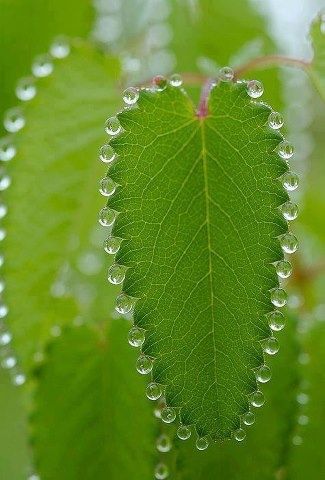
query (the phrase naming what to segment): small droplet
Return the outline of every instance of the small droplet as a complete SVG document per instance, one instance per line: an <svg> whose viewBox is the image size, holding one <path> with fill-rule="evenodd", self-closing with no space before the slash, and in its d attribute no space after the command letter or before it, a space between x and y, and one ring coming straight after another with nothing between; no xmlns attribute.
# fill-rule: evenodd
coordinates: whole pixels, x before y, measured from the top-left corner
<svg viewBox="0 0 325 480"><path fill-rule="evenodd" d="M255 420L255 416L253 412L247 411L243 416L243 423L248 426L254 424Z"/></svg>
<svg viewBox="0 0 325 480"><path fill-rule="evenodd" d="M6 357L2 360L1 364L4 369L10 369L16 366L17 362L17 360L13 355L9 355L11 356Z"/></svg>
<svg viewBox="0 0 325 480"><path fill-rule="evenodd" d="M116 154L113 148L108 144L106 144L102 146L100 150L100 160L104 163L112 163L116 157Z"/></svg>
<svg viewBox="0 0 325 480"><path fill-rule="evenodd" d="M301 405L307 405L309 402L309 397L306 393L302 392L300 392L299 394L298 392L296 399L297 397L297 402Z"/></svg>
<svg viewBox="0 0 325 480"><path fill-rule="evenodd" d="M115 264L113 264L109 269L108 274L108 278L109 282L115 285L121 284L124 281L126 272L126 267L121 265Z"/></svg>
<svg viewBox="0 0 325 480"><path fill-rule="evenodd" d="M292 266L290 262L286 260L277 261L275 265L277 274L280 278L285 279L289 277L291 275L292 271Z"/></svg>
<svg viewBox="0 0 325 480"><path fill-rule="evenodd" d="M299 184L299 178L297 174L293 172L289 171L288 171L281 177L283 186L287 191L292 191L296 190Z"/></svg>
<svg viewBox="0 0 325 480"><path fill-rule="evenodd" d="M268 382L271 378L271 372L270 368L266 365L263 365L257 370L256 375L257 381L261 382L259 383L264 383Z"/></svg>
<svg viewBox="0 0 325 480"><path fill-rule="evenodd" d="M260 81L254 80L252 80L247 83L247 91L248 95L252 98L257 98L261 97L264 91L264 89L263 85Z"/></svg>
<svg viewBox="0 0 325 480"><path fill-rule="evenodd" d="M219 79L224 82L229 82L233 80L234 76L234 72L232 68L227 66L224 67L223 67L219 70L218 75Z"/></svg>
<svg viewBox="0 0 325 480"><path fill-rule="evenodd" d="M0 229L0 242L4 240L6 236L6 231L4 229Z"/></svg>
<svg viewBox="0 0 325 480"><path fill-rule="evenodd" d="M0 191L5 191L11 184L11 179L8 175L4 174L0 174Z"/></svg>
<svg viewBox="0 0 325 480"><path fill-rule="evenodd" d="M122 239L117 237L108 237L104 242L104 248L105 252L110 254L111 255L115 255L119 250L121 245Z"/></svg>
<svg viewBox="0 0 325 480"><path fill-rule="evenodd" d="M161 385L158 384L154 382L150 382L152 383L149 383L146 389L146 395L148 399L152 400L156 400L161 397L162 393L162 390Z"/></svg>
<svg viewBox="0 0 325 480"><path fill-rule="evenodd" d="M241 427L234 432L234 437L236 440L236 441L240 442L244 440L246 436L246 432Z"/></svg>
<svg viewBox="0 0 325 480"><path fill-rule="evenodd" d="M163 480L167 478L168 478L169 472L168 467L163 463L159 463L155 468L155 473L154 471L155 479L159 480Z"/></svg>
<svg viewBox="0 0 325 480"><path fill-rule="evenodd" d="M281 247L284 252L289 254L294 253L297 251L298 247L298 241L296 237L291 232L287 232L289 233L286 233L280 237L280 241Z"/></svg>
<svg viewBox="0 0 325 480"><path fill-rule="evenodd" d="M262 406L264 406L263 405L265 401L264 394L260 391L255 391L251 396L251 405L258 408Z"/></svg>
<svg viewBox="0 0 325 480"><path fill-rule="evenodd" d="M134 307L136 300L135 298L129 296L124 293L122 293L117 297L116 301L116 305L115 308L118 313L125 314L129 313Z"/></svg>
<svg viewBox="0 0 325 480"><path fill-rule="evenodd" d="M111 178L107 177L103 177L100 182L100 186L99 190L102 195L108 197L114 194L116 189L116 185L114 181Z"/></svg>
<svg viewBox="0 0 325 480"><path fill-rule="evenodd" d="M291 221L295 220L297 218L298 214L298 206L290 201L285 202L280 208L283 215L286 220Z"/></svg>
<svg viewBox="0 0 325 480"><path fill-rule="evenodd" d="M10 332L6 331L0 334L0 345L3 346L8 345L11 341L12 340L12 336Z"/></svg>
<svg viewBox="0 0 325 480"><path fill-rule="evenodd" d="M24 78L20 80L17 84L16 89L15 91L18 98L19 99L23 101L28 101L34 98L35 96L37 91L34 80L32 77L28 77L30 78Z"/></svg>
<svg viewBox="0 0 325 480"><path fill-rule="evenodd" d="M188 426L184 425L180 425L177 430L177 434L178 438L182 440L186 440L190 438L191 434L191 430Z"/></svg>
<svg viewBox="0 0 325 480"><path fill-rule="evenodd" d="M182 79L181 75L174 73L176 74L171 75L169 79L169 82L171 86L176 87L180 87L183 83L183 79Z"/></svg>
<svg viewBox="0 0 325 480"><path fill-rule="evenodd" d="M123 100L127 106L130 106L135 105L139 98L139 90L133 87L130 87L123 91Z"/></svg>
<svg viewBox="0 0 325 480"><path fill-rule="evenodd" d="M170 438L169 436L165 434L161 434L157 439L156 443L156 447L159 452L165 453L170 451L172 447L172 443Z"/></svg>
<svg viewBox="0 0 325 480"><path fill-rule="evenodd" d="M284 328L285 324L285 319L283 314L279 311L275 310L275 311L269 313L268 316L269 323L271 330L276 331L280 331Z"/></svg>
<svg viewBox="0 0 325 480"><path fill-rule="evenodd" d="M116 219L117 213L113 210L112 210L107 207L105 207L100 211L99 216L99 222L101 225L106 227L111 226L113 225Z"/></svg>
<svg viewBox="0 0 325 480"><path fill-rule="evenodd" d="M264 352L270 355L274 355L279 351L279 347L278 340L274 337L270 337L263 342L263 348Z"/></svg>
<svg viewBox="0 0 325 480"><path fill-rule="evenodd" d="M131 346L136 347L141 347L143 344L145 340L145 332L143 329L136 327L138 326L133 326L130 330L128 334L128 341Z"/></svg>
<svg viewBox="0 0 325 480"><path fill-rule="evenodd" d="M199 450L203 450L207 449L209 445L209 441L207 437L198 437L196 441L196 448Z"/></svg>
<svg viewBox="0 0 325 480"><path fill-rule="evenodd" d="M4 218L7 214L7 212L8 210L6 205L4 204L0 204L0 219Z"/></svg>
<svg viewBox="0 0 325 480"><path fill-rule="evenodd" d="M292 441L293 445L298 446L302 445L303 441L302 437L299 435L295 435L294 437L293 435Z"/></svg>
<svg viewBox="0 0 325 480"><path fill-rule="evenodd" d="M54 67L51 58L48 54L44 54L46 55L41 55L37 57L34 61L32 65L32 71L35 76L41 78L49 76L53 71Z"/></svg>
<svg viewBox="0 0 325 480"><path fill-rule="evenodd" d="M300 415L298 418L298 424L302 426L304 426L308 424L309 422L309 417L305 415Z"/></svg>
<svg viewBox="0 0 325 480"><path fill-rule="evenodd" d="M167 80L164 76L160 75L158 75L154 77L152 82L155 89L155 90L160 91L162 91L166 89L167 85Z"/></svg>
<svg viewBox="0 0 325 480"><path fill-rule="evenodd" d="M15 386L19 386L23 385L26 381L26 376L22 373L16 373L12 378L12 382Z"/></svg>
<svg viewBox="0 0 325 480"><path fill-rule="evenodd" d="M174 408L170 407L164 407L161 411L161 418L164 423L172 423L176 418L176 412Z"/></svg>
<svg viewBox="0 0 325 480"><path fill-rule="evenodd" d="M5 304L1 304L0 307L0 318L3 318L7 316L9 310L8 308Z"/></svg>
<svg viewBox="0 0 325 480"><path fill-rule="evenodd" d="M52 56L53 57L57 59L62 59L67 57L70 53L70 45L68 39L64 36L60 36L55 39L50 47L50 52Z"/></svg>
<svg viewBox="0 0 325 480"><path fill-rule="evenodd" d="M5 161L9 161L13 159L16 154L16 148L14 144L12 143L10 139L6 138L0 140L0 160Z"/></svg>
<svg viewBox="0 0 325 480"><path fill-rule="evenodd" d="M25 119L20 108L12 108L5 113L4 120L4 126L7 131L11 133L13 133L17 132L22 129L25 125Z"/></svg>
<svg viewBox="0 0 325 480"><path fill-rule="evenodd" d="M294 149L293 145L289 142L285 140L278 145L277 150L278 155L282 158L288 160L286 159L290 159L293 155L294 151Z"/></svg>
<svg viewBox="0 0 325 480"><path fill-rule="evenodd" d="M286 305L287 301L287 294L285 290L281 288L275 288L270 291L271 296L271 300L272 304L276 307L282 307Z"/></svg>
<svg viewBox="0 0 325 480"><path fill-rule="evenodd" d="M161 411L164 407L165 405L165 401L162 397L157 403L157 405L154 409L154 416L157 418L161 419Z"/></svg>
<svg viewBox="0 0 325 480"><path fill-rule="evenodd" d="M268 123L271 128L276 130L279 129L283 126L284 122L284 120L282 114L278 112L271 112L268 118Z"/></svg>
<svg viewBox="0 0 325 480"><path fill-rule="evenodd" d="M139 373L143 375L149 374L152 370L153 366L153 360L149 357L143 354L141 354L138 358L136 364L136 368Z"/></svg>
<svg viewBox="0 0 325 480"><path fill-rule="evenodd" d="M112 136L116 136L117 135L121 132L122 128L119 121L117 117L111 117L107 119L105 125L105 129L106 133Z"/></svg>

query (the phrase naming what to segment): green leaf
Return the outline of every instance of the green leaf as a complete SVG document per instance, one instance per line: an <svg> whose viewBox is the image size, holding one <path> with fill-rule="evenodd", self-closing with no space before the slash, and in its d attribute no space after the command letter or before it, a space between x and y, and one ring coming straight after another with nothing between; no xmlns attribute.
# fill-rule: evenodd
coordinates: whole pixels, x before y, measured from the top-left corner
<svg viewBox="0 0 325 480"><path fill-rule="evenodd" d="M92 479L101 479L124 480L132 478L141 480L152 478L155 452L154 443L156 429L152 410L144 395L145 386L131 365L135 362L134 352L128 346L126 340L129 323L124 320L113 320L107 326L100 329L83 326L79 328L68 329L49 347L47 360L37 375L38 384L35 397L35 412L33 416L33 442L38 472L43 480L58 478L63 480Z"/></svg>
<svg viewBox="0 0 325 480"><path fill-rule="evenodd" d="M136 325L146 330L146 340L143 349L144 354L155 358L153 376L156 381L166 386L167 404L179 408L182 423L195 425L200 435L210 434L214 438L229 437L239 425L239 416L248 409L248 397L257 387L253 369L260 367L264 362L260 341L271 335L266 316L272 309L269 290L279 285L273 263L283 257L277 237L288 230L278 208L287 198L277 178L287 170L287 166L274 151L283 137L266 126L270 108L263 104L257 104L248 97L245 83L221 83L212 89L208 104L209 113L206 118L197 117L190 100L182 89L169 86L163 91L141 91L138 107L118 114L125 133L110 142L119 156L109 175L120 186L107 205L119 213L112 235L124 239L116 258L116 263L127 267L123 290L126 294L139 299L135 307L134 320Z"/></svg>
<svg viewBox="0 0 325 480"><path fill-rule="evenodd" d="M321 96L325 100L325 14L321 12L312 24L310 34L313 47L314 51L314 57L310 66L307 70L316 88Z"/></svg>
<svg viewBox="0 0 325 480"><path fill-rule="evenodd" d="M120 102L115 86L119 73L119 66L116 59L105 57L86 44L76 42L68 58L57 62L53 75L37 83L38 95L25 106L26 126L12 138L18 154L9 163L7 173L13 179L10 188L4 192L4 201L9 207L4 223L7 234L4 246L5 262L3 273L6 282L5 301L9 308L8 324L13 334L13 344L24 367L28 369L35 351L42 350L43 343L48 339L51 326L72 321L77 313L85 313L85 306L80 306L74 290L82 290L80 295L84 300L89 292L84 290L89 283L91 292L96 288L92 303L96 302L97 290L106 301L105 310L98 305L94 320L105 318L112 303L112 296L94 283L92 275L77 275L72 286L70 276L74 265L82 265L82 271L87 257L94 266L94 255L100 270L105 265L104 253L98 254L98 245L92 245L94 232L97 227L97 212L102 201L97 193L99 176L103 173L103 168L98 159L98 150L104 136L102 125L109 109L116 109ZM103 287L102 273L99 278Z"/></svg>

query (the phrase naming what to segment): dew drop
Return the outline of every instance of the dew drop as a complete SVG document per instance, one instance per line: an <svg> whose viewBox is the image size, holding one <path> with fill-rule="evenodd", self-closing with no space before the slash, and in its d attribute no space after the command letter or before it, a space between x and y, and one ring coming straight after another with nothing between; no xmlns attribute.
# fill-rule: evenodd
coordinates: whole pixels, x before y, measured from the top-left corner
<svg viewBox="0 0 325 480"><path fill-rule="evenodd" d="M115 285L121 284L124 281L126 272L126 267L121 265L115 264L113 264L109 269L108 274L108 278L109 282Z"/></svg>
<svg viewBox="0 0 325 480"><path fill-rule="evenodd" d="M7 212L8 210L6 205L4 204L0 204L0 219L4 218L7 214Z"/></svg>
<svg viewBox="0 0 325 480"><path fill-rule="evenodd" d="M275 288L270 291L271 296L271 300L272 304L276 307L282 307L286 305L287 301L287 295L286 291L280 288Z"/></svg>
<svg viewBox="0 0 325 480"><path fill-rule="evenodd" d="M152 370L153 366L153 360L149 357L143 354L141 354L138 358L136 364L136 368L139 373L143 375L149 374Z"/></svg>
<svg viewBox="0 0 325 480"><path fill-rule="evenodd" d="M271 112L268 118L268 124L271 128L276 130L281 128L283 126L284 122L284 120L282 114L278 112Z"/></svg>
<svg viewBox="0 0 325 480"><path fill-rule="evenodd" d="M177 430L177 434L178 438L182 440L186 440L190 438L191 434L191 430L188 426L184 425L180 425Z"/></svg>
<svg viewBox="0 0 325 480"><path fill-rule="evenodd" d="M298 424L302 426L304 426L308 424L309 422L309 417L305 415L300 415L298 418Z"/></svg>
<svg viewBox="0 0 325 480"><path fill-rule="evenodd" d="M165 453L170 451L172 447L172 443L170 438L169 436L165 434L161 434L157 439L156 443L156 447L159 452Z"/></svg>
<svg viewBox="0 0 325 480"><path fill-rule="evenodd" d="M57 59L62 59L67 57L70 53L70 45L68 39L64 36L60 36L55 39L50 47L50 52L52 56L53 57Z"/></svg>
<svg viewBox="0 0 325 480"><path fill-rule="evenodd" d="M285 319L283 314L279 311L275 310L275 311L269 313L268 316L269 323L271 330L276 331L280 331L284 328L285 324Z"/></svg>
<svg viewBox="0 0 325 480"><path fill-rule="evenodd" d="M232 68L227 66L224 67L223 67L219 70L218 75L219 79L224 82L229 82L233 80L234 76L234 72Z"/></svg>
<svg viewBox="0 0 325 480"><path fill-rule="evenodd" d="M16 92L16 96L22 101L28 101L34 98L36 94L37 91L34 80L32 77L28 77L30 78L24 78L20 80L17 84L15 92Z"/></svg>
<svg viewBox="0 0 325 480"><path fill-rule="evenodd" d="M152 400L156 400L161 397L162 393L162 390L161 385L158 384L154 382L150 382L152 383L149 383L146 389L146 395L148 399Z"/></svg>
<svg viewBox="0 0 325 480"><path fill-rule="evenodd" d="M25 125L25 119L20 108L14 108L9 110L5 113L4 120L4 126L7 131L11 133L13 133L17 132L22 129Z"/></svg>
<svg viewBox="0 0 325 480"><path fill-rule="evenodd" d="M277 150L278 155L282 158L288 160L286 159L290 159L293 155L294 151L294 149L293 145L289 142L285 140L278 145Z"/></svg>
<svg viewBox="0 0 325 480"><path fill-rule="evenodd" d="M9 310L8 308L5 304L1 304L0 307L0 318L3 318L7 316Z"/></svg>
<svg viewBox="0 0 325 480"><path fill-rule="evenodd" d="M126 293L122 293L117 297L116 301L116 305L115 308L118 313L122 314L126 314L130 312L134 307L136 299L125 294Z"/></svg>
<svg viewBox="0 0 325 480"><path fill-rule="evenodd" d="M279 347L278 340L274 337L270 337L263 342L263 348L264 352L270 355L274 355L279 351Z"/></svg>
<svg viewBox="0 0 325 480"><path fill-rule="evenodd" d="M117 117L114 116L107 119L105 125L105 129L106 133L112 136L116 136L117 135L121 132L122 128L119 121Z"/></svg>
<svg viewBox="0 0 325 480"><path fill-rule="evenodd" d="M22 373L16 373L12 378L12 382L15 386L19 386L23 385L26 381L26 376Z"/></svg>
<svg viewBox="0 0 325 480"><path fill-rule="evenodd" d="M7 331L0 334L0 345L3 346L7 345L11 342L12 338L12 336L10 332Z"/></svg>
<svg viewBox="0 0 325 480"><path fill-rule="evenodd" d="M298 206L290 201L285 202L280 208L283 215L286 220L291 221L296 219L298 215Z"/></svg>
<svg viewBox="0 0 325 480"><path fill-rule="evenodd" d="M246 436L246 432L241 427L234 432L234 437L236 440L236 441L240 442L244 440Z"/></svg>
<svg viewBox="0 0 325 480"><path fill-rule="evenodd" d="M255 391L251 396L251 405L258 408L264 405L265 400L264 395L261 391Z"/></svg>
<svg viewBox="0 0 325 480"><path fill-rule="evenodd" d="M196 448L199 450L203 450L207 449L209 445L209 441L207 437L198 437L196 441Z"/></svg>
<svg viewBox="0 0 325 480"><path fill-rule="evenodd" d="M176 412L174 408L165 406L161 411L161 418L164 423L172 423L176 418Z"/></svg>
<svg viewBox="0 0 325 480"><path fill-rule="evenodd" d="M108 144L106 144L102 146L100 150L100 157L99 155L100 160L104 163L112 163L116 157L116 154L113 148Z"/></svg>
<svg viewBox="0 0 325 480"><path fill-rule="evenodd" d="M32 73L37 77L41 78L49 76L53 71L54 67L51 58L48 54L44 54L37 57L34 61L32 65Z"/></svg>
<svg viewBox="0 0 325 480"><path fill-rule="evenodd" d="M289 171L282 175L282 183L284 188L288 191L292 191L296 190L299 184L299 178L297 174L293 172Z"/></svg>
<svg viewBox="0 0 325 480"><path fill-rule="evenodd" d="M139 98L139 90L133 87L130 87L123 91L123 100L126 105L129 106L135 105Z"/></svg>
<svg viewBox="0 0 325 480"><path fill-rule="evenodd" d="M0 229L0 242L4 240L6 236L6 231L4 229Z"/></svg>
<svg viewBox="0 0 325 480"><path fill-rule="evenodd" d="M117 237L115 237L109 236L104 242L104 248L105 252L112 255L117 253L120 247L122 239Z"/></svg>
<svg viewBox="0 0 325 480"><path fill-rule="evenodd" d="M160 75L158 75L154 77L152 82L155 89L155 90L160 91L162 91L166 89L167 85L167 80L164 76Z"/></svg>
<svg viewBox="0 0 325 480"><path fill-rule="evenodd" d="M114 224L115 220L117 215L115 211L108 208L109 207L105 207L100 211L99 216L99 222L101 225L106 227L111 226Z"/></svg>
<svg viewBox="0 0 325 480"><path fill-rule="evenodd" d="M299 394L298 392L296 399L297 397L297 402L301 405L307 405L309 401L309 397L306 393L302 392L300 392Z"/></svg>
<svg viewBox="0 0 325 480"><path fill-rule="evenodd" d="M264 91L264 89L263 85L260 81L254 80L252 80L247 83L247 91L248 95L252 98L257 98L261 97Z"/></svg>
<svg viewBox="0 0 325 480"><path fill-rule="evenodd" d="M0 191L5 191L11 184L11 179L8 175L4 174L0 174Z"/></svg>
<svg viewBox="0 0 325 480"><path fill-rule="evenodd" d="M255 420L255 416L253 412L247 411L243 416L243 423L248 426L254 424Z"/></svg>
<svg viewBox="0 0 325 480"><path fill-rule="evenodd" d="M114 194L116 189L116 185L114 181L110 178L108 177L103 177L100 182L100 186L99 190L102 196L108 197Z"/></svg>
<svg viewBox="0 0 325 480"><path fill-rule="evenodd" d="M16 149L15 145L8 139L7 138L0 140L0 160L5 161L9 161L13 159L16 154Z"/></svg>
<svg viewBox="0 0 325 480"><path fill-rule="evenodd" d="M271 370L267 365L263 365L257 370L256 375L257 381L261 382L259 383L264 383L268 382L271 378Z"/></svg>
<svg viewBox="0 0 325 480"><path fill-rule="evenodd" d="M290 232L288 232L280 237L280 241L281 247L284 252L288 254L291 254L297 251L298 247L298 241L296 237Z"/></svg>
<svg viewBox="0 0 325 480"><path fill-rule="evenodd" d="M1 364L4 369L10 369L15 367L17 363L17 359L12 355L6 357L2 360Z"/></svg>
<svg viewBox="0 0 325 480"><path fill-rule="evenodd" d="M181 75L174 73L176 74L171 75L169 79L169 82L171 86L176 87L180 87L183 83L183 79L182 79Z"/></svg>
<svg viewBox="0 0 325 480"><path fill-rule="evenodd" d="M275 265L277 274L280 278L285 279L289 277L291 275L292 271L292 266L290 262L286 260L277 261Z"/></svg>
<svg viewBox="0 0 325 480"><path fill-rule="evenodd" d="M154 475L156 480L163 480L167 478L169 474L169 471L167 466L163 463L159 463L155 468Z"/></svg>
<svg viewBox="0 0 325 480"><path fill-rule="evenodd" d="M130 330L128 334L128 341L131 346L136 347L141 347L143 344L145 340L145 332L143 329L136 327L138 326L133 326Z"/></svg>

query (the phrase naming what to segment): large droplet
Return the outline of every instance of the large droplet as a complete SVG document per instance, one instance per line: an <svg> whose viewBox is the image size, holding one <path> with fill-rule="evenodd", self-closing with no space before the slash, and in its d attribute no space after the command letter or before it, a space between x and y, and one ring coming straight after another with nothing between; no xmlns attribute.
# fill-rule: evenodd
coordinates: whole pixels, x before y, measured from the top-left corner
<svg viewBox="0 0 325 480"><path fill-rule="evenodd" d="M250 401L251 405L257 408L262 407L265 401L264 394L260 391L255 391L251 396Z"/></svg>
<svg viewBox="0 0 325 480"><path fill-rule="evenodd" d="M271 128L276 130L279 129L283 126L284 122L284 120L282 114L278 112L271 112L268 118L268 123Z"/></svg>
<svg viewBox="0 0 325 480"><path fill-rule="evenodd" d="M172 423L176 418L176 412L174 408L165 406L161 411L161 418L163 422L168 423Z"/></svg>
<svg viewBox="0 0 325 480"><path fill-rule="evenodd" d="M272 312L271 311L268 315L267 314L269 323L271 330L275 331L279 331L283 329L285 325L285 320L284 316L280 311L276 310Z"/></svg>
<svg viewBox="0 0 325 480"><path fill-rule="evenodd" d="M263 351L268 354L271 355L275 355L279 350L279 345L278 341L275 337L271 337L263 341Z"/></svg>
<svg viewBox="0 0 325 480"><path fill-rule="evenodd" d="M186 440L190 438L191 434L191 430L188 426L184 425L180 425L177 430L177 434L178 438L182 440Z"/></svg>
<svg viewBox="0 0 325 480"><path fill-rule="evenodd" d="M53 42L50 47L50 52L53 57L57 59L62 59L66 57L70 54L70 45L68 39L64 36L58 36Z"/></svg>
<svg viewBox="0 0 325 480"><path fill-rule="evenodd" d="M154 88L158 91L162 91L166 89L167 85L167 78L161 75L158 75L154 77L152 83Z"/></svg>
<svg viewBox="0 0 325 480"><path fill-rule="evenodd" d="M114 224L117 214L118 213L108 207L104 207L99 213L99 222L101 225L106 227L111 226Z"/></svg>
<svg viewBox="0 0 325 480"><path fill-rule="evenodd" d="M0 219L4 218L7 214L8 210L7 206L4 204L0 204Z"/></svg>
<svg viewBox="0 0 325 480"><path fill-rule="evenodd" d="M172 447L172 443L170 437L166 434L161 434L157 439L156 443L156 447L159 452L165 453L170 451Z"/></svg>
<svg viewBox="0 0 325 480"><path fill-rule="evenodd" d="M167 477L168 479L169 472L168 467L163 463L159 463L155 468L154 475L156 480L165 480Z"/></svg>
<svg viewBox="0 0 325 480"><path fill-rule="evenodd" d="M297 174L293 172L289 171L282 175L282 183L284 188L288 191L295 191L299 184L299 178Z"/></svg>
<svg viewBox="0 0 325 480"><path fill-rule="evenodd" d="M161 385L155 382L152 382L147 385L146 392L147 398L149 398L149 400L158 400L158 398L160 398L162 394L162 390Z"/></svg>
<svg viewBox="0 0 325 480"><path fill-rule="evenodd" d="M46 54L36 57L32 65L32 71L35 76L36 77L40 77L40 78L49 76L53 71L54 67L53 63L51 59L50 55Z"/></svg>
<svg viewBox="0 0 325 480"><path fill-rule="evenodd" d="M12 377L12 381L13 385L17 386L21 386L21 385L25 384L26 380L26 375L20 372L19 373L15 373Z"/></svg>
<svg viewBox="0 0 325 480"><path fill-rule="evenodd" d="M124 266L116 264L114 264L109 268L108 273L108 278L109 282L115 285L121 284L124 281L127 268Z"/></svg>
<svg viewBox="0 0 325 480"><path fill-rule="evenodd" d="M134 307L136 300L135 298L129 296L124 293L121 293L116 299L116 304L115 308L118 313L125 314L130 313L131 311Z"/></svg>
<svg viewBox="0 0 325 480"><path fill-rule="evenodd" d="M182 85L183 81L181 75L174 73L176 74L171 75L169 79L169 82L171 86L176 87L180 87Z"/></svg>
<svg viewBox="0 0 325 480"><path fill-rule="evenodd" d="M109 163L113 162L116 157L116 154L113 148L108 144L106 144L102 146L100 150L100 160L104 163Z"/></svg>
<svg viewBox="0 0 325 480"><path fill-rule="evenodd" d="M106 133L112 136L116 136L117 135L121 132L122 128L119 121L117 117L114 116L107 119L105 125L105 129Z"/></svg>
<svg viewBox="0 0 325 480"><path fill-rule="evenodd" d="M298 240L290 231L279 238L282 250L287 254L291 254L297 251L298 247Z"/></svg>
<svg viewBox="0 0 325 480"><path fill-rule="evenodd" d="M277 150L279 156L284 159L289 159L293 156L294 150L294 149L293 145L289 142L285 140L278 145Z"/></svg>
<svg viewBox="0 0 325 480"><path fill-rule="evenodd" d="M304 426L308 424L309 422L309 417L306 415L300 415L298 418L298 424L302 426Z"/></svg>
<svg viewBox="0 0 325 480"><path fill-rule="evenodd" d="M25 118L20 108L12 108L5 113L4 120L4 126L7 131L11 133L13 133L17 132L22 129L25 125Z"/></svg>
<svg viewBox="0 0 325 480"><path fill-rule="evenodd" d="M13 159L16 154L16 148L15 146L9 138L4 138L0 140L0 160L5 161L9 161Z"/></svg>
<svg viewBox="0 0 325 480"><path fill-rule="evenodd" d="M0 304L0 318L2 318L6 317L9 311L8 306L4 304Z"/></svg>
<svg viewBox="0 0 325 480"><path fill-rule="evenodd" d="M234 76L234 72L232 68L228 66L225 66L220 69L218 73L218 77L221 81L225 82L229 82L233 80Z"/></svg>
<svg viewBox="0 0 325 480"><path fill-rule="evenodd" d="M266 365L263 365L257 370L256 375L256 380L261 383L265 383L269 381L270 380L272 375L271 373L271 369Z"/></svg>
<svg viewBox="0 0 325 480"><path fill-rule="evenodd" d="M133 87L130 87L123 91L123 99L124 103L128 106L130 106L135 105L139 98L139 90Z"/></svg>
<svg viewBox="0 0 325 480"><path fill-rule="evenodd" d="M4 240L6 236L6 230L2 229L0 229L0 242Z"/></svg>
<svg viewBox="0 0 325 480"><path fill-rule="evenodd" d="M243 418L243 423L248 426L252 425L255 421L255 416L253 412L248 411L248 412L245 413L242 418Z"/></svg>
<svg viewBox="0 0 325 480"><path fill-rule="evenodd" d="M5 191L11 184L11 179L8 175L4 173L5 174L0 173L0 191Z"/></svg>
<svg viewBox="0 0 325 480"><path fill-rule="evenodd" d="M101 179L100 184L99 190L102 195L108 197L114 194L116 189L116 185L114 181L110 178L109 177L105 177Z"/></svg>
<svg viewBox="0 0 325 480"><path fill-rule="evenodd" d="M121 238L109 236L104 242L104 249L106 253L111 254L113 255L117 253L120 247L122 240Z"/></svg>
<svg viewBox="0 0 325 480"><path fill-rule="evenodd" d="M255 99L261 97L264 91L264 89L263 85L260 81L254 80L252 80L247 83L247 92L250 97Z"/></svg>
<svg viewBox="0 0 325 480"><path fill-rule="evenodd" d="M198 437L196 441L196 448L199 450L203 450L207 449L209 445L209 441L207 437Z"/></svg>
<svg viewBox="0 0 325 480"><path fill-rule="evenodd" d="M289 277L291 275L292 271L292 266L290 262L286 260L277 261L275 265L277 274L280 278L285 279Z"/></svg>
<svg viewBox="0 0 325 480"><path fill-rule="evenodd" d="M17 363L17 359L12 355L9 355L2 360L1 365L4 369L10 369L15 367Z"/></svg>
<svg viewBox="0 0 325 480"><path fill-rule="evenodd" d="M141 347L143 344L145 340L145 331L137 326L133 326L130 330L128 334L128 341L131 346L136 347Z"/></svg>
<svg viewBox="0 0 325 480"><path fill-rule="evenodd" d="M136 364L136 368L139 373L143 375L148 374L152 371L153 365L153 360L149 357L143 354L141 354L138 358Z"/></svg>
<svg viewBox="0 0 325 480"><path fill-rule="evenodd" d="M287 301L287 294L285 290L280 288L275 288L270 291L271 296L271 300L272 304L276 307L282 307L286 305Z"/></svg>
<svg viewBox="0 0 325 480"><path fill-rule="evenodd" d="M3 346L7 345L11 342L12 338L12 334L8 331L3 331L5 332L0 333L0 345Z"/></svg>
<svg viewBox="0 0 325 480"><path fill-rule="evenodd" d="M246 436L246 432L241 427L234 432L234 437L236 440L236 441L240 442L244 440Z"/></svg>
<svg viewBox="0 0 325 480"><path fill-rule="evenodd" d="M295 220L297 218L298 214L298 206L294 203L290 201L285 202L280 208L283 215L286 220L291 221Z"/></svg>
<svg viewBox="0 0 325 480"><path fill-rule="evenodd" d="M28 101L34 98L36 94L37 91L34 80L32 77L27 77L29 78L24 78L19 80L17 84L16 89L15 91L18 98L19 99L23 101Z"/></svg>

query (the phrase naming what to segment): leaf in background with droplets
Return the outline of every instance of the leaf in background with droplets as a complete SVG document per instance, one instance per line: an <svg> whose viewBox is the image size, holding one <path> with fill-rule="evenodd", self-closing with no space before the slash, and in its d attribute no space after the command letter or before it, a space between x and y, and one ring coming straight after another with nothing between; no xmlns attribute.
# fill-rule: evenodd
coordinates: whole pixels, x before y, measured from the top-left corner
<svg viewBox="0 0 325 480"><path fill-rule="evenodd" d="M98 149L103 140L103 122L108 112L117 108L121 101L115 87L119 72L118 62L114 58L105 57L86 44L75 42L68 57L55 63L53 74L37 83L38 94L25 106L24 117L27 124L10 139L17 153L10 162L5 162L7 173L3 172L2 185L10 176L12 185L3 193L3 202L10 207L3 222L7 237L2 244L6 262L2 268L6 285L4 300L9 308L7 323L13 335L13 345L24 368L28 368L36 350L42 349L43 342L48 339L51 327L71 322L78 313L86 314L92 303L96 301L96 315L91 316L92 320L103 320L113 305L113 296L103 281L104 253L98 247L97 217L101 199L98 190L98 179L103 167L98 159ZM90 296L89 302L84 305L77 300L85 301Z"/></svg>
<svg viewBox="0 0 325 480"><path fill-rule="evenodd" d="M325 100L325 11L320 13L312 24L310 34L313 48L314 52L314 56L310 66L307 69L308 72L316 88L321 96Z"/></svg>
<svg viewBox="0 0 325 480"><path fill-rule="evenodd" d="M56 339L48 349L47 359L36 375L37 387L35 394L35 410L32 420L33 443L38 474L44 479L59 478L63 480L96 479L126 480L132 478L141 480L152 478L156 453L154 445L157 427L149 401L144 397L145 383L138 378L133 366L136 358L126 341L129 324L126 320L116 319L101 327L84 326L65 330L60 338Z"/></svg>
<svg viewBox="0 0 325 480"><path fill-rule="evenodd" d="M278 208L288 199L278 178L287 173L287 165L274 150L278 150L288 159L292 153L290 144L283 142L282 136L267 125L271 109L265 105L254 101L247 95L260 96L259 84L223 82L212 89L208 104L209 114L204 118L197 117L192 104L183 89L158 81L156 91L141 90L137 108L126 110L118 115L124 133L110 142L119 157L108 173L118 187L101 214L109 224L113 222L115 212L119 212L113 228L113 237L123 239L109 276L111 283L122 283L126 301L137 299L134 314L135 326L146 330L146 338L137 367L142 373L149 373L154 359L153 379L166 386L167 405L180 409L180 418L183 423L195 425L199 435L210 435L214 438L228 438L240 425L240 416L248 410L250 397L257 389L254 369L258 370L261 382L268 380L269 372L265 364L260 341L271 335L267 317L272 310L270 289L273 303L279 306L285 304L284 291L279 288L274 262L281 261L283 257L278 236L286 250L296 250L295 237L287 233L287 224ZM111 133L119 133L119 128L114 118L110 121ZM163 416L167 421L173 418L174 412L167 409Z"/></svg>

